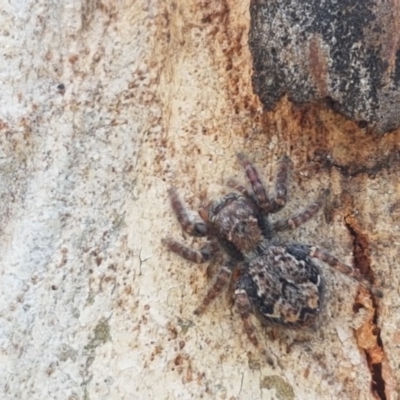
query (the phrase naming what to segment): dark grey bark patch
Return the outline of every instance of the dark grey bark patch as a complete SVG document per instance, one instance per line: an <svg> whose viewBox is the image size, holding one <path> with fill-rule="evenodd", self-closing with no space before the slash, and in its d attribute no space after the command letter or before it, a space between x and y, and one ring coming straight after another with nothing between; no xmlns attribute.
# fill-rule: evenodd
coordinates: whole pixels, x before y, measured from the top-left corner
<svg viewBox="0 0 400 400"><path fill-rule="evenodd" d="M253 88L267 110L272 110L283 95L287 94L293 102L299 104L326 101L328 105L365 127L376 133L384 133L400 126L400 22L394 17L400 10L396 8L396 3L367 0L356 2L352 0L329 0L325 1L305 0L273 0L263 1L251 0L251 23L249 43L253 58Z"/></svg>

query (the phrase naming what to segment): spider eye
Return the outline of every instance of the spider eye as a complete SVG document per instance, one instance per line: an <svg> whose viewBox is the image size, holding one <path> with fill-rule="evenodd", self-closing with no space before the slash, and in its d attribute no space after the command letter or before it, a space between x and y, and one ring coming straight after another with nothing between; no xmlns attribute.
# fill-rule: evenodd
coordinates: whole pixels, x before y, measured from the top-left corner
<svg viewBox="0 0 400 400"><path fill-rule="evenodd" d="M236 194L232 193L226 196L220 201L219 202L214 204L211 209L212 211L212 215L216 215L220 213L220 211L226 207L231 203L236 200L238 196Z"/></svg>
<svg viewBox="0 0 400 400"><path fill-rule="evenodd" d="M242 222L237 223L234 228L234 232L240 234L244 233L246 229L246 223L242 221Z"/></svg>
<svg viewBox="0 0 400 400"><path fill-rule="evenodd" d="M195 223L194 226L192 234L195 236L200 236L198 237L204 236L207 232L207 225L203 223Z"/></svg>

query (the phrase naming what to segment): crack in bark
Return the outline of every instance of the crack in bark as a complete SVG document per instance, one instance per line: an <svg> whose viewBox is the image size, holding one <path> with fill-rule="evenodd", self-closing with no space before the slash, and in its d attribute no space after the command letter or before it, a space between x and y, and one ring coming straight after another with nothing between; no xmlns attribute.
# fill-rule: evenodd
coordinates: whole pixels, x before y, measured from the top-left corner
<svg viewBox="0 0 400 400"><path fill-rule="evenodd" d="M356 164L342 165L336 162L326 155L322 153L316 154L316 159L321 162L323 166L329 169L334 168L338 169L343 177L353 177L357 176L361 174L365 174L370 177L374 177L378 173L383 170L390 170L396 165L400 165L400 151L396 149L376 160L376 161L373 165L369 166L361 165Z"/></svg>
<svg viewBox="0 0 400 400"><path fill-rule="evenodd" d="M362 287L358 293L353 308L355 313L362 309L366 311L367 317L361 326L355 329L355 335L357 342L359 348L365 353L367 362L371 375L371 390L374 397L380 400L387 400L386 384L382 370L382 364L386 358L382 341L380 335L380 330L378 323L379 308L378 303L372 292ZM366 278L372 283L374 282L374 274L371 265L371 261L368 237L362 232L353 216L349 215L345 217L345 223L348 230L353 239L353 248L354 264Z"/></svg>

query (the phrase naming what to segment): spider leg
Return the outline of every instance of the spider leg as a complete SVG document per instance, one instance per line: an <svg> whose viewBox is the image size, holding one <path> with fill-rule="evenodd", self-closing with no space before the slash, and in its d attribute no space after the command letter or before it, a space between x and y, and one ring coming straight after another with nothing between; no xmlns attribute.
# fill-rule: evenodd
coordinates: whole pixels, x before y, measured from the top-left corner
<svg viewBox="0 0 400 400"><path fill-rule="evenodd" d="M270 199L267 194L256 169L244 155L240 153L238 156L240 162L245 169L247 177L252 187L256 199L259 206L263 211L265 213L275 213L285 206L287 199L287 183L291 160L286 155L280 160L276 177L275 192L274 198Z"/></svg>
<svg viewBox="0 0 400 400"><path fill-rule="evenodd" d="M191 236L200 237L206 236L208 232L207 224L203 221L196 220L190 217L184 204L180 198L175 188L169 188L168 192L171 204L172 207L183 230Z"/></svg>
<svg viewBox="0 0 400 400"><path fill-rule="evenodd" d="M236 181L232 179L230 179L227 183L228 186L233 189L237 191L247 198L251 198L252 200L252 197L248 191L244 186L240 184Z"/></svg>
<svg viewBox="0 0 400 400"><path fill-rule="evenodd" d="M278 168L276 176L275 191L275 196L271 200L270 208L269 213L275 213L282 209L286 205L287 199L287 191L289 172L292 163L288 155L281 158L278 164Z"/></svg>
<svg viewBox="0 0 400 400"><path fill-rule="evenodd" d="M242 194L242 195L248 199L248 201L255 205L257 207L259 206L254 198L245 187L234 180L232 179L230 179L227 184L228 184L229 187L237 191Z"/></svg>
<svg viewBox="0 0 400 400"><path fill-rule="evenodd" d="M380 298L384 296L378 288L373 287L371 283L364 278L359 271L344 263L335 257L330 254L326 251L319 248L307 245L293 245L287 249L295 255L300 255L300 258L304 258L304 256L308 256L312 258L315 258L325 263L331 267L344 274L354 279L358 282L364 287L371 291L374 295Z"/></svg>
<svg viewBox="0 0 400 400"><path fill-rule="evenodd" d="M256 334L255 328L250 319L252 312L252 304L250 299L244 288L238 288L235 292L235 305L240 315L244 325L244 329L249 339L253 344L254 346L258 347L258 340Z"/></svg>
<svg viewBox="0 0 400 400"><path fill-rule="evenodd" d="M219 295L226 286L230 280L232 273L233 269L235 268L236 264L235 262L228 262L223 265L218 272L214 282L207 292L201 304L194 312L197 316L198 315L202 314L210 303Z"/></svg>
<svg viewBox="0 0 400 400"><path fill-rule="evenodd" d="M373 285L361 275L360 271L349 266L345 264L327 252L321 249L314 247L310 247L310 257L316 258L324 262L330 266L336 269L340 272L356 280L364 287L371 291L376 297L381 298L383 297L383 293L379 288L373 287Z"/></svg>
<svg viewBox="0 0 400 400"><path fill-rule="evenodd" d="M237 156L241 165L245 168L246 175L252 187L254 195L260 208L267 213L270 208L270 201L267 194L265 189L260 179L257 171L254 166L250 162L241 152ZM247 192L241 185L237 185L237 190L243 193L243 189Z"/></svg>
<svg viewBox="0 0 400 400"><path fill-rule="evenodd" d="M324 203L328 193L328 191L324 191L322 195L315 201L308 205L305 209L298 213L285 220L275 222L273 226L274 231L279 231L295 229L309 220L314 217Z"/></svg>
<svg viewBox="0 0 400 400"><path fill-rule="evenodd" d="M320 249L316 247L309 247L309 256L317 259L324 262L330 266L336 269L340 272L346 275L354 278L358 280L362 280L363 279L361 275L358 270L354 269L341 261L324 250Z"/></svg>
<svg viewBox="0 0 400 400"><path fill-rule="evenodd" d="M205 245L198 250L194 250L170 238L162 238L162 243L169 248L169 249L187 260L200 264L205 262L211 259L218 251L218 243L214 240L208 241Z"/></svg>

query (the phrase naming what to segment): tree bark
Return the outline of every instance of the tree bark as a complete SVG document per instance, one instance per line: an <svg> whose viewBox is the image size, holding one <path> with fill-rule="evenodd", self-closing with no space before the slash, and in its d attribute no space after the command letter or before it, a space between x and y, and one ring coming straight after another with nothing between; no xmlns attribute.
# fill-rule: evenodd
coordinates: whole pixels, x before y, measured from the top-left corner
<svg viewBox="0 0 400 400"><path fill-rule="evenodd" d="M249 3L227 1L148 2L78 1L72 2L20 2L3 6L2 20L3 41L0 151L1 155L0 181L2 229L0 247L1 348L0 391L4 399L200 399L347 399L398 399L400 326L398 301L399 217L398 131L378 138L367 135L352 122L321 106L295 107L284 97L272 112L264 113L251 85L252 61L248 47ZM330 188L330 199L316 219L281 239L319 245L345 262L354 264L380 288L385 296L380 300L341 274L323 266L327 284L327 306L317 331L285 331L256 324L260 347L255 349L244 333L242 323L231 303L232 286L199 317L193 315L218 265L193 265L162 248L161 237L172 236L196 247L202 241L183 238L168 201L167 189L174 185L193 210L229 191L226 184L230 177L244 183L244 174L236 158L237 152L244 152L256 165L266 184L270 186L276 162L285 153L294 163L290 186L289 203L280 215L287 216L314 200L322 189Z"/></svg>

